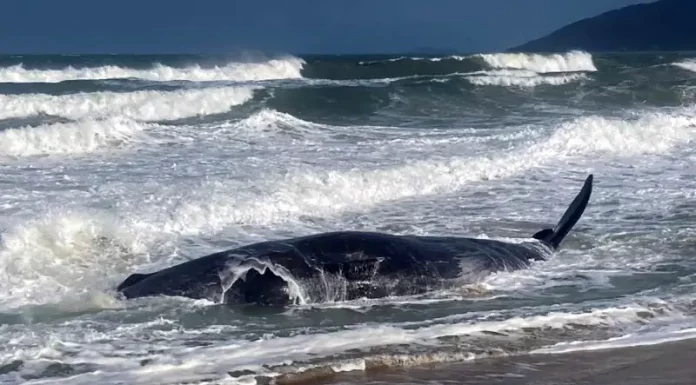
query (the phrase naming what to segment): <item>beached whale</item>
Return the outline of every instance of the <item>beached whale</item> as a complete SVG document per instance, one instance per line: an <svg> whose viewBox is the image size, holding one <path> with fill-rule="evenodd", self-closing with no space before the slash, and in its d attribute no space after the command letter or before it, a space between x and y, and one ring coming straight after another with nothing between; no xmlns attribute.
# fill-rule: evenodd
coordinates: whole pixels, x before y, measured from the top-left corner
<svg viewBox="0 0 696 385"><path fill-rule="evenodd" d="M555 227L538 231L530 240L517 243L496 240L459 237L396 235L375 232L341 231L256 243L198 258L149 274L132 274L116 288L126 298L157 296L180 296L198 299L208 299L219 303L236 304L245 303L275 305L408 295L469 284L485 275L496 271L521 269L529 266L531 261L543 260L559 247L562 241L584 212L592 191L593 176L589 175L580 191Z"/></svg>

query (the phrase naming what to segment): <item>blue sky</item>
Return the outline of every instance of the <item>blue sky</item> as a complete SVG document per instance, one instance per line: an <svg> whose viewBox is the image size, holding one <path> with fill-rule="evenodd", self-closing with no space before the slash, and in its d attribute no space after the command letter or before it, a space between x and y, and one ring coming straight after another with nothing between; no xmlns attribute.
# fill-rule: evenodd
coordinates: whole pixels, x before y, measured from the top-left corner
<svg viewBox="0 0 696 385"><path fill-rule="evenodd" d="M7 53L214 53L226 53L250 49L269 52L312 53L388 53L409 51L419 47L451 48L460 51L498 51L541 36L571 22L616 8L650 0L252 0L166 0L3 0L3 10L0 14L0 52Z"/></svg>

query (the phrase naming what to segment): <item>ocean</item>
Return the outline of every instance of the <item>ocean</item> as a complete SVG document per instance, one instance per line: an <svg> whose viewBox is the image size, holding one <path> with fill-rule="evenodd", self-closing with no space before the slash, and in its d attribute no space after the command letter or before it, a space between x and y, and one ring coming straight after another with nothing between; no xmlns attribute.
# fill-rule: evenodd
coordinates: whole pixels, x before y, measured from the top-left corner
<svg viewBox="0 0 696 385"><path fill-rule="evenodd" d="M601 383L626 384L690 383L696 373L692 362L696 318L696 53L634 53L596 54L574 51L561 54L485 54L443 57L359 56L195 56L189 55L1 56L0 61L0 384L153 384L384 383L441 384ZM366 230L401 234L466 236L517 241L556 224L590 172L594 175L594 190L585 213L554 256L521 271L495 273L464 287L415 296L345 301L337 288L327 287L323 298L302 298L302 303L284 308L218 305L209 301L170 297L120 300L114 287L133 272L148 272L225 249L254 242L336 230ZM679 378L676 370L645 364L649 354L688 372ZM633 363L635 377L615 374ZM596 383L576 380L582 375L599 377Z"/></svg>

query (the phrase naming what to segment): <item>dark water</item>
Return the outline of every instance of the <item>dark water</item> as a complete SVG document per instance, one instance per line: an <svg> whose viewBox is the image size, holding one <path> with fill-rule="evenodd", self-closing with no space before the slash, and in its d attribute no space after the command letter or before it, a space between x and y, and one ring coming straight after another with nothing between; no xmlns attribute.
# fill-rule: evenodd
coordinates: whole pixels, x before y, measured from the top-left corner
<svg viewBox="0 0 696 385"><path fill-rule="evenodd" d="M329 381L361 383L367 381L445 383L465 371L480 383L515 358L553 366L569 357L600 357L611 349L693 338L696 288L695 196L696 53L591 55L573 51L562 55L478 55L466 57L338 57L58 56L6 56L0 58L0 238L0 383L144 384L312 381L334 374ZM209 302L159 297L126 302L114 298L113 287L133 271L150 271L225 248L262 240L334 230L375 230L401 234L460 235L520 240L556 223L589 172L595 174L595 189L585 214L553 258L522 271L495 274L457 290L375 300L342 301L340 287L327 285L321 302L298 290L304 304L281 310L219 306ZM515 378L540 380L538 372L518 371ZM376 370L393 373L384 377L361 377Z"/></svg>

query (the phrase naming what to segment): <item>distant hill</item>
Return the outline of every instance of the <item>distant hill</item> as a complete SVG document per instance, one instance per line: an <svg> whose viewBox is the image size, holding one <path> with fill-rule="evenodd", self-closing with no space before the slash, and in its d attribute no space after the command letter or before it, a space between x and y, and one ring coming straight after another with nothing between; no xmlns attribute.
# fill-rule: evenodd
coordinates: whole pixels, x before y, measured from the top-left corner
<svg viewBox="0 0 696 385"><path fill-rule="evenodd" d="M593 52L620 51L687 51L696 50L696 0L661 0L651 3L633 5L611 11L567 25L543 37L509 49L508 51L521 52L561 52L575 49Z"/></svg>

